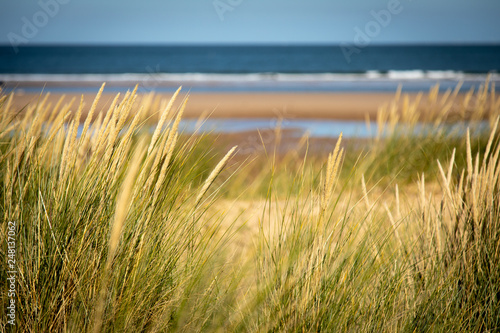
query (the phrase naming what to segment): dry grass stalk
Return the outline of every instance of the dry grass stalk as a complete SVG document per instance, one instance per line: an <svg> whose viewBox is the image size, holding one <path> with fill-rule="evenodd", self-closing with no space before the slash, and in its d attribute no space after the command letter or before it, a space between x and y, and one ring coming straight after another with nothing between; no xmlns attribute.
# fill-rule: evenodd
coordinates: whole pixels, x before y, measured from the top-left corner
<svg viewBox="0 0 500 333"><path fill-rule="evenodd" d="M106 115L104 119L102 124L103 128L106 128L109 124L110 120L113 115L118 103L118 101L121 95L120 93L117 93L115 97L109 107L106 113Z"/></svg>
<svg viewBox="0 0 500 333"><path fill-rule="evenodd" d="M400 219L401 219L400 199L399 194L399 187L396 183L395 187L395 191L396 207L397 218Z"/></svg>
<svg viewBox="0 0 500 333"><path fill-rule="evenodd" d="M76 139L80 122L80 120L84 104L83 100L83 96L82 94L79 107L74 120L73 128L69 147L68 159L71 163L70 168L67 168L67 172L68 171L73 167L76 162L76 159L78 155L78 151L76 143Z"/></svg>
<svg viewBox="0 0 500 333"><path fill-rule="evenodd" d="M59 180L63 180L66 173L65 171L67 167L69 160L69 148L71 140L72 134L72 132L74 128L73 123L74 125L74 121L73 119L69 126L69 130L65 136L64 135L64 131L62 132L64 137L65 137L64 146L62 152L60 166L60 171Z"/></svg>
<svg viewBox="0 0 500 333"><path fill-rule="evenodd" d="M40 103L38 103L35 109L35 117L31 120L29 120L30 126L26 135L28 137L37 136L37 137L41 135L42 126L48 112L48 108L51 106L50 103L46 106L48 97L51 94L47 93Z"/></svg>
<svg viewBox="0 0 500 333"><path fill-rule="evenodd" d="M144 108L141 106L130 124L127 131L123 136L122 140L121 145L125 145L129 144L130 140L138 125L143 113Z"/></svg>
<svg viewBox="0 0 500 333"><path fill-rule="evenodd" d="M35 145L35 144L37 140L35 137L31 137L27 153L25 159L25 163L26 165L30 165L30 161L34 151ZM30 172L27 179L26 180L21 195L21 199L22 197L23 199L26 194L29 185L31 185L31 180L33 176L33 172ZM36 167L35 163L32 167Z"/></svg>
<svg viewBox="0 0 500 333"><path fill-rule="evenodd" d="M367 188L365 180L364 174L362 174L361 179L362 188L363 194L363 199L364 199L367 210L369 211L372 209L372 205L369 200Z"/></svg>
<svg viewBox="0 0 500 333"><path fill-rule="evenodd" d="M385 209L392 227L394 234L400 246L398 250L399 250L400 252L403 247L403 243L399 234L396 223L392 214L386 203L383 204L384 208Z"/></svg>
<svg viewBox="0 0 500 333"><path fill-rule="evenodd" d="M498 126L499 118L497 118L491 131L490 135L486 148L483 159L483 163L486 163L487 160L493 143L494 138L496 134L497 126Z"/></svg>
<svg viewBox="0 0 500 333"><path fill-rule="evenodd" d="M160 162L163 156L163 150L167 143L168 138L170 137L171 130L169 127L162 136L162 139L159 145L155 147L151 153L147 156L148 162L153 161L148 179L144 188L146 189L150 189L152 185L155 178L154 175L158 172L159 168ZM143 169L139 178L142 181L138 183L142 183L143 178L145 175L146 170ZM154 161L152 160L154 156ZM150 163L145 163L148 164Z"/></svg>
<svg viewBox="0 0 500 333"><path fill-rule="evenodd" d="M103 274L101 289L96 307L96 311L94 315L94 332L100 332L103 322L103 318L105 307L109 274L114 257L117 250L123 225L126 219L132 200L131 196L135 181L135 178L141 162L144 146L142 141L137 147L134 153L119 195L116 204L114 221L111 227L109 242L109 246L106 264Z"/></svg>
<svg viewBox="0 0 500 333"><path fill-rule="evenodd" d="M4 176L4 183L6 202L10 203L12 198L12 192L14 181L14 175L12 174L12 170L10 166L10 162L8 161L7 160L6 167L6 172ZM3 218L5 221L8 220L9 210L10 209L4 209L4 214Z"/></svg>
<svg viewBox="0 0 500 333"><path fill-rule="evenodd" d="M131 201L131 195L138 169L142 159L144 145L141 141L137 147L132 158L131 157L129 169L122 185L120 193L117 199L115 212L115 216L110 235L108 259L112 258L117 248L122 227L127 215Z"/></svg>
<svg viewBox="0 0 500 333"><path fill-rule="evenodd" d="M337 141L334 151L330 154L328 158L324 184L321 200L321 207L322 211L326 210L330 201L331 196L333 193L335 182L337 176L343 153L343 149L339 148L342 140L342 132Z"/></svg>
<svg viewBox="0 0 500 333"><path fill-rule="evenodd" d="M153 158L159 155L159 148L155 147L151 153L151 154L147 155L144 163L143 164L137 180L136 185L134 192L134 197L136 197L139 191L147 191L148 194L150 189L155 178L153 173L154 167L151 166L153 162ZM146 184L143 184L147 175L149 175Z"/></svg>
<svg viewBox="0 0 500 333"><path fill-rule="evenodd" d="M116 158L114 159L110 169L110 175L115 175L112 177L114 182L118 179L118 175L115 171L119 169L119 165L123 162L126 155L126 151L130 142L132 135L135 131L141 117L143 108L141 107L135 116L132 122L129 126L127 132L117 141L117 137L113 139L114 142L118 141L118 146L115 150L116 154ZM118 136L125 123L125 119L127 118L135 99L136 95L134 90L129 99L124 105L122 110L120 113L117 126L114 129L114 135Z"/></svg>
<svg viewBox="0 0 500 333"><path fill-rule="evenodd" d="M2 116L1 123L2 127L6 126L4 124L8 117L14 96L14 92L13 92L9 94L5 104L2 104Z"/></svg>
<svg viewBox="0 0 500 333"><path fill-rule="evenodd" d="M112 124L109 124L112 122L112 118L115 114L117 107L118 100L120 96L120 93L118 93L113 100L107 111L101 126L97 135L96 142L94 150L96 153L96 157L102 151L107 144L108 140L109 133L111 132Z"/></svg>
<svg viewBox="0 0 500 333"><path fill-rule="evenodd" d="M161 140L158 146L157 154L154 154L155 155L155 159L152 166L154 171L155 170L156 170L159 164L161 159L164 155L163 156L163 152L165 149L166 144L167 146L167 142L171 136L172 129L171 128L167 128L165 132L161 135Z"/></svg>
<svg viewBox="0 0 500 333"><path fill-rule="evenodd" d="M467 167L468 179L470 180L472 179L473 171L472 153L471 151L470 132L469 128L467 128L466 137L466 153Z"/></svg>
<svg viewBox="0 0 500 333"><path fill-rule="evenodd" d="M170 163L170 160L172 156L174 148L177 142L178 136L178 134L172 131L169 133L175 133L171 136L170 134L166 146L166 155L163 161L163 164L159 174L158 179L156 183L154 192L153 197L153 202L156 203L157 198L166 175L166 170Z"/></svg>
<svg viewBox="0 0 500 333"><path fill-rule="evenodd" d="M163 111L157 126L154 132L152 137L151 142L148 148L148 155L150 154L159 136L165 122L172 106L174 102L182 87L179 87L172 97Z"/></svg>
<svg viewBox="0 0 500 333"><path fill-rule="evenodd" d="M47 121L48 124L53 124L55 117L56 119L59 113L59 110L66 96L63 94L58 100L55 105L52 109L48 118Z"/></svg>
<svg viewBox="0 0 500 333"><path fill-rule="evenodd" d="M116 140L118 137L119 129L118 131L117 125L120 111L121 107L115 107L115 110L113 111L113 115L111 119L111 123L108 126L108 128L105 133L106 135L106 147L104 151L104 162L107 163L111 158L112 154L114 150L113 148Z"/></svg>
<svg viewBox="0 0 500 333"><path fill-rule="evenodd" d="M98 137L98 134L101 128L103 120L103 114L104 113L100 112L97 117L96 121L92 125L91 129L94 133L95 134L91 136L90 141L90 148L92 153L94 153L96 149Z"/></svg>
<svg viewBox="0 0 500 333"><path fill-rule="evenodd" d="M137 97L136 93L138 88L138 85L136 85L133 91L132 91L127 99L123 101L118 115L117 125L116 127L118 131L121 131L123 127L134 104Z"/></svg>
<svg viewBox="0 0 500 333"><path fill-rule="evenodd" d="M25 115L19 126L20 129L24 130L27 128L28 124L33 117L33 114L35 110L36 106L32 105L28 105L26 109L27 111Z"/></svg>
<svg viewBox="0 0 500 333"><path fill-rule="evenodd" d="M425 209L427 203L425 189L425 175L423 172L422 175L418 183L418 185L420 196L420 203L422 210L426 210Z"/></svg>
<svg viewBox="0 0 500 333"><path fill-rule="evenodd" d="M41 151L38 155L38 159L39 163L44 160L45 160L45 156L48 149L54 139L56 135L60 131L63 126L65 121L69 115L69 114L63 115L65 114L61 114L61 117L58 117L58 121L57 122L53 124L50 135L43 145L41 149Z"/></svg>
<svg viewBox="0 0 500 333"><path fill-rule="evenodd" d="M225 165L232 155L237 148L237 146L232 147L228 152L217 165L206 180L205 181L195 201L195 206L198 206L202 198L205 194L215 179L219 174L221 172Z"/></svg>
<svg viewBox="0 0 500 333"><path fill-rule="evenodd" d="M103 83L96 96L85 120L81 135L81 139L85 139L87 132L88 129L92 120L95 110L100 99L104 88L105 87L105 83Z"/></svg>
<svg viewBox="0 0 500 333"><path fill-rule="evenodd" d="M186 98L180 109L172 126L172 127L165 132L158 148L156 156L152 166L153 171L157 169L161 160L163 160L163 164L161 169L159 173L158 179L156 183L154 193L154 197L156 197L163 182L165 176L166 170L170 162L171 157L177 141L178 135L177 133L179 124L181 119L187 102L187 98ZM148 189L151 187L154 177L150 176L148 180L145 188Z"/></svg>
<svg viewBox="0 0 500 333"><path fill-rule="evenodd" d="M180 123L182 117L186 106L187 105L188 97L186 97L176 117L173 126L172 124L172 128L171 132L175 133L178 131L178 127Z"/></svg>

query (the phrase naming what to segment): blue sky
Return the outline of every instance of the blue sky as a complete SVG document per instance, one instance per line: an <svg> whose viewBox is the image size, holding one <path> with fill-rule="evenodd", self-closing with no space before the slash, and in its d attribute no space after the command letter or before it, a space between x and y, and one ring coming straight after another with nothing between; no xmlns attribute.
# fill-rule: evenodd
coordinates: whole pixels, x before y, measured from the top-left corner
<svg viewBox="0 0 500 333"><path fill-rule="evenodd" d="M0 0L0 43L5 44L13 41L21 45L29 43L197 43L326 43L353 42L359 32L369 34L370 43L431 43L435 42L462 43L500 42L500 0L295 0L62 0ZM398 10L389 11L390 6Z"/></svg>

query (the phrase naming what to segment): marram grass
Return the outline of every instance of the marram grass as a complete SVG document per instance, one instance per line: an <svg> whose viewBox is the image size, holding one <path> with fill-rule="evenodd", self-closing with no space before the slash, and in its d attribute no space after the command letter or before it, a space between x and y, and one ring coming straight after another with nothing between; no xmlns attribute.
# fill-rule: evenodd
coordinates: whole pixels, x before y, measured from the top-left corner
<svg viewBox="0 0 500 333"><path fill-rule="evenodd" d="M457 90L438 95L438 87L412 101L398 91L394 103L379 113L379 126L387 126L386 132L368 143L361 154L339 140L330 156L304 156L293 150L280 159L275 154L263 156L262 170L251 179L227 163L239 151L235 147L215 158L203 135L187 137L177 130L187 99L176 110L173 106L179 90L167 101L158 100L151 94L137 97L136 90L116 97L107 111L96 109L104 85L90 108L61 99L52 107L45 98L23 110L12 110L13 94L0 97L0 164L1 266L0 276L2 331L13 329L5 320L10 297L7 293L8 221L16 221L16 330L30 332L105 332L228 331L234 332L291 331L388 331L500 331L500 148L498 130L499 100L487 82L480 90L460 95ZM450 134L446 131L448 119L463 121L464 129L480 117L490 119L487 133L474 127ZM419 131L419 121L432 122L435 132ZM144 124L157 117L159 123L151 136ZM262 196L255 196L255 188L264 189ZM307 147L307 138L299 146Z"/></svg>

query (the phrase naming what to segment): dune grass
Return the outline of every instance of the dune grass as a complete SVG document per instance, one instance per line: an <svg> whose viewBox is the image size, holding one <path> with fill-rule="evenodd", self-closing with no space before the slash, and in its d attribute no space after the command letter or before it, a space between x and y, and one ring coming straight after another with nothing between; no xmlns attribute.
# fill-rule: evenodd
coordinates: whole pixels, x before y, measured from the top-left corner
<svg viewBox="0 0 500 333"><path fill-rule="evenodd" d="M16 221L16 327L18 331L41 332L232 331L236 332L287 331L499 331L500 325L500 180L498 120L500 101L487 81L484 87L463 95L450 91L439 97L437 88L413 101L397 92L394 103L379 110L379 134L361 148L353 149L340 138L329 156L307 154L307 139L283 157L272 151L247 159L254 162L233 163L238 147L220 153L205 135L184 136L177 130L187 99L175 110L172 101L180 98L178 90L170 101L154 102L151 94L139 100L135 90L117 98L108 110L96 110L97 101L88 108L82 104L45 105L44 100L23 110L11 110L12 95L0 96L0 164L1 266L0 276L2 331L12 329L5 319L8 304L7 258L8 221ZM145 124L153 117L159 121L156 130L151 134ZM486 129L476 126L480 119L487 119ZM450 132L449 120L461 125ZM419 125L423 122L432 124L432 131Z"/></svg>

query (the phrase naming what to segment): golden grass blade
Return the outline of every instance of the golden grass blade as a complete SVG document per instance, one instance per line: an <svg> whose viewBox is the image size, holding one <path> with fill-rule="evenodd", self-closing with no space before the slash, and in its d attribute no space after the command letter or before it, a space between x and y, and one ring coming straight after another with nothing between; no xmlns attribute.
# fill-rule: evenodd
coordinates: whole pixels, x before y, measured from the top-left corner
<svg viewBox="0 0 500 333"><path fill-rule="evenodd" d="M134 104L136 100L137 96L136 91L137 93L138 85L136 85L134 89L129 95L128 99L127 99L123 102L119 111L118 117L117 120L117 130L120 131L123 127Z"/></svg>
<svg viewBox="0 0 500 333"><path fill-rule="evenodd" d="M368 133L371 137L372 133L370 117L368 113L366 113L365 116L365 125Z"/></svg>
<svg viewBox="0 0 500 333"><path fill-rule="evenodd" d="M340 149L342 138L342 133L340 134L333 152L329 155L327 163L327 167L325 176L325 180L323 190L321 203L321 207L323 211L327 208L329 202L334 188L335 181L339 168L341 157L342 157L343 149Z"/></svg>
<svg viewBox="0 0 500 333"><path fill-rule="evenodd" d="M463 80L460 80L455 87L452 94L452 100L455 100L458 95L463 84Z"/></svg>
<svg viewBox="0 0 500 333"><path fill-rule="evenodd" d="M368 197L368 193L364 176L364 174L362 174L361 179L363 195L363 200L364 198L365 204L367 209L370 210L371 208L372 207Z"/></svg>
<svg viewBox="0 0 500 333"><path fill-rule="evenodd" d="M394 99L396 103L400 103L399 102L401 96L402 90L402 85L401 83L399 84L398 85Z"/></svg>
<svg viewBox="0 0 500 333"><path fill-rule="evenodd" d="M100 99L104 88L106 83L103 83L97 94L89 111L83 126L81 137L82 141L85 139L87 132L88 129L92 120L95 110Z"/></svg>
<svg viewBox="0 0 500 333"><path fill-rule="evenodd" d="M499 119L498 116L491 131L490 135L486 148L483 160L483 163L487 164L487 161L491 147L493 143L493 139L494 139L499 121L500 117Z"/></svg>
<svg viewBox="0 0 500 333"><path fill-rule="evenodd" d="M401 219L400 201L399 192L399 187L396 183L395 188L395 192L396 204L396 208L397 218L400 219Z"/></svg>
<svg viewBox="0 0 500 333"><path fill-rule="evenodd" d="M171 129L171 133L177 132L178 131L178 127L184 112L188 100L188 96L187 95L176 117Z"/></svg>
<svg viewBox="0 0 500 333"><path fill-rule="evenodd" d="M450 186L451 182L452 173L455 161L456 148L453 149L453 150L448 169L447 178L447 185Z"/></svg>
<svg viewBox="0 0 500 333"><path fill-rule="evenodd" d="M420 201L422 209L426 206L427 200L426 201L425 186L425 175L423 172L419 183Z"/></svg>
<svg viewBox="0 0 500 333"><path fill-rule="evenodd" d="M134 184L136 175L142 158L144 144L141 142L137 147L130 162L129 169L122 185L120 193L117 199L114 220L110 234L109 249L108 258L112 258L117 248L121 232L122 227L128 213L129 207L130 206L132 189Z"/></svg>
<svg viewBox="0 0 500 333"><path fill-rule="evenodd" d="M442 179L443 185L443 186L445 189L446 193L450 199L451 200L453 199L451 193L449 180L445 174L441 164L439 160L437 160L438 168Z"/></svg>
<svg viewBox="0 0 500 333"><path fill-rule="evenodd" d="M199 206L198 205L205 194L215 179L219 174L236 149L237 149L237 146L234 146L234 147L230 149L226 155L223 158L217 165L206 180L197 197L195 201L195 206Z"/></svg>
<svg viewBox="0 0 500 333"><path fill-rule="evenodd" d="M114 221L111 227L108 254L106 264L103 274L103 278L100 292L96 307L96 311L94 315L94 332L101 332L101 328L103 323L103 318L105 307L105 301L107 293L107 288L109 273L119 242L123 225L128 214L129 208L131 204L131 195L138 169L141 161L144 148L144 143L140 142L134 153L124 181L121 187L120 193L118 196L116 204Z"/></svg>
<svg viewBox="0 0 500 333"><path fill-rule="evenodd" d="M104 119L102 125L103 128L106 128L109 124L109 122L115 111L118 101L119 98L121 94L119 93L117 93L109 107L107 111Z"/></svg>
<svg viewBox="0 0 500 333"><path fill-rule="evenodd" d="M38 155L39 159L39 164L44 158L45 160L45 155L49 147L57 134L63 126L65 121L68 117L70 113L65 113L67 114L61 114L58 121L52 125L51 132L48 138L43 145L41 149L41 151Z"/></svg>
<svg viewBox="0 0 500 333"><path fill-rule="evenodd" d="M403 247L403 243L399 234L395 221L391 212L386 203L383 204L384 208L385 209L392 227L394 234L400 246L399 250L400 252Z"/></svg>
<svg viewBox="0 0 500 333"><path fill-rule="evenodd" d="M100 112L99 113L96 120L92 125L91 130L93 134L90 138L90 149L93 154L96 150L98 137L98 133L99 133L102 126L103 118L103 114L104 113Z"/></svg>
<svg viewBox="0 0 500 333"><path fill-rule="evenodd" d="M179 87L172 97L163 111L161 115L160 119L154 132L149 146L148 149L148 155L150 154L159 136L167 117L174 102L182 87Z"/></svg>
<svg viewBox="0 0 500 333"><path fill-rule="evenodd" d="M14 92L13 92L11 93L10 93L7 99L7 101L5 105L3 105L3 107L2 114L3 112L2 119L2 124L7 119L7 115L9 114L12 103L14 96Z"/></svg>
<svg viewBox="0 0 500 333"><path fill-rule="evenodd" d="M66 95L63 94L58 100L55 105L51 112L49 118L48 116L47 122L48 124L52 124L59 114L60 113L59 110L66 96Z"/></svg>
<svg viewBox="0 0 500 333"><path fill-rule="evenodd" d="M473 171L472 152L471 147L470 136L470 132L469 128L467 128L466 137L466 155L467 165L468 179L470 180L472 179Z"/></svg>
<svg viewBox="0 0 500 333"><path fill-rule="evenodd" d="M67 167L68 163L69 148L72 135L73 128L75 127L73 125L75 121L76 120L72 120L72 121L68 127L69 127L69 131L66 133L65 140L63 148L61 157L60 172L59 178L62 180L64 179L65 171Z"/></svg>
<svg viewBox="0 0 500 333"><path fill-rule="evenodd" d="M78 133L78 129L80 124L80 120L84 104L83 94L81 97L80 105L74 119L74 126L71 137L70 146L69 156L72 162L73 163L74 163L77 156L76 142L76 138Z"/></svg>
<svg viewBox="0 0 500 333"><path fill-rule="evenodd" d="M172 156L174 148L177 142L178 136L178 134L171 131L170 134L174 133L171 137L169 134L169 139L167 142L166 156L163 162L162 168L161 168L159 176L155 186L155 189L153 197L153 202L155 203L159 194L160 190L166 175L166 170L170 163L170 160Z"/></svg>

